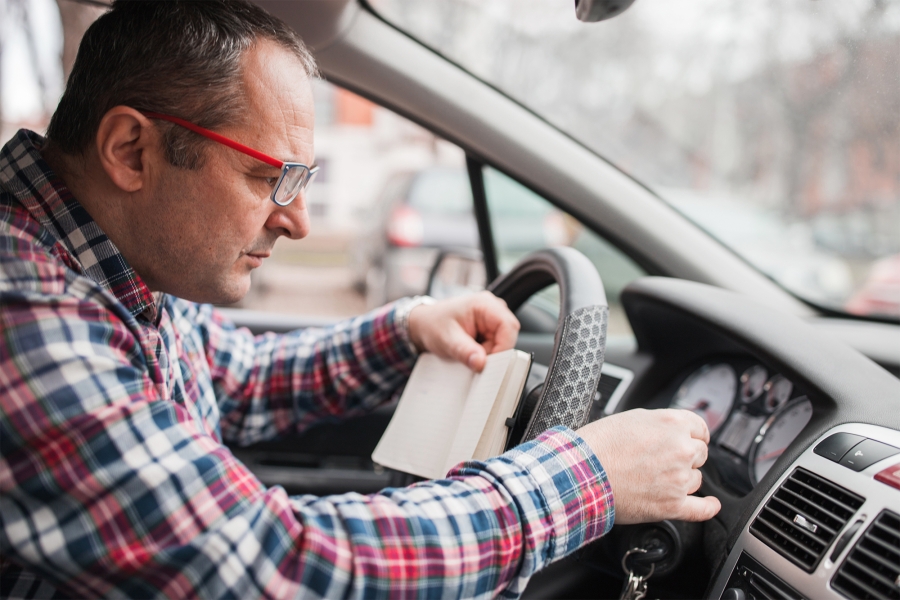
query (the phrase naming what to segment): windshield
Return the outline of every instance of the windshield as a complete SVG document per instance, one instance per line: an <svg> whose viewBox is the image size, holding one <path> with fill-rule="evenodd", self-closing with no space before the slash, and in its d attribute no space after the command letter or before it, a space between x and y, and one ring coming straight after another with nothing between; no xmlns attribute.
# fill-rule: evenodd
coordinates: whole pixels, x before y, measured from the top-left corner
<svg viewBox="0 0 900 600"><path fill-rule="evenodd" d="M524 104L643 183L700 226L792 292L819 305L863 315L900 316L900 3L878 0L638 0L627 12L607 22L587 24L576 21L572 2L542 0L372 0L373 7L388 20Z"/></svg>

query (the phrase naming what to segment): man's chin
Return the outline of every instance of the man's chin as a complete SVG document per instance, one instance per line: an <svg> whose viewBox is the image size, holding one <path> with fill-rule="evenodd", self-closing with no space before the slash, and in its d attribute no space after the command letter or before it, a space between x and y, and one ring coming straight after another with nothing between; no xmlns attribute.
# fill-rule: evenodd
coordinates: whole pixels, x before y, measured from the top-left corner
<svg viewBox="0 0 900 600"><path fill-rule="evenodd" d="M242 276L230 278L210 285L192 286L188 289L170 289L168 292L182 299L198 303L222 305L234 304L242 300L250 290L251 281L249 272Z"/></svg>

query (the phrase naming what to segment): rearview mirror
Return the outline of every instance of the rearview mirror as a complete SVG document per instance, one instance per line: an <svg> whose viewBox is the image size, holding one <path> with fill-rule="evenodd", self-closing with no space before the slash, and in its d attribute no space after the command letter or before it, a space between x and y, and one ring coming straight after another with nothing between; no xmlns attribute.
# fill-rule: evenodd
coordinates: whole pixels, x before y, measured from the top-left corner
<svg viewBox="0 0 900 600"><path fill-rule="evenodd" d="M605 20L613 17L623 12L633 4L634 0L575 0L575 5L576 15L579 20L585 22L595 22Z"/></svg>
<svg viewBox="0 0 900 600"><path fill-rule="evenodd" d="M439 254L431 271L428 283L428 295L438 299L447 298L467 294L485 289L487 284L486 270L481 253L476 250L461 250L444 250Z"/></svg>

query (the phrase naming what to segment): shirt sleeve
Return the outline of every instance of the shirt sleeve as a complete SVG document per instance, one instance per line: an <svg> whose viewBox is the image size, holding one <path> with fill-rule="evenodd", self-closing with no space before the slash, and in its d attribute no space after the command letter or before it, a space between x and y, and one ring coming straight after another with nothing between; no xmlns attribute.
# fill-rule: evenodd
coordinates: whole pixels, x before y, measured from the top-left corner
<svg viewBox="0 0 900 600"><path fill-rule="evenodd" d="M462 464L445 479L366 496L354 494L326 497L289 497L281 487L267 488L180 403L164 399L144 372L139 338L88 289L81 300L68 296L29 298L27 294L0 294L0 449L0 554L78 597L187 597L216 598L517 596L533 572L609 530L614 515L611 489L601 465L583 441L569 429L557 429L492 460Z"/></svg>
<svg viewBox="0 0 900 600"><path fill-rule="evenodd" d="M222 437L228 442L244 445L287 433L301 431L314 423L333 418L344 418L371 410L391 397L406 380L417 357L399 314L403 310L406 299L361 316L326 328L307 329L285 334L268 333L254 336L245 328L237 328L209 305L197 305L180 300L170 300L174 325L188 336L194 331L200 334L220 412Z"/></svg>

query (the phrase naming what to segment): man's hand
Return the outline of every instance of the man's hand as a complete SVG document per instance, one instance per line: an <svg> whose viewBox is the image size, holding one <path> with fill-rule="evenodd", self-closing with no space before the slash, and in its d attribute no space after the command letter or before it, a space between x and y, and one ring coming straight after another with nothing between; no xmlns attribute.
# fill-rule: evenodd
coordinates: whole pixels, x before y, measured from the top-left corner
<svg viewBox="0 0 900 600"><path fill-rule="evenodd" d="M489 292L481 292L476 294L444 300L431 305L419 305L410 312L408 321L410 338L420 351L429 351L441 357L456 360L479 372L484 368L487 355L513 348L516 341L520 325L513 313L507 308L506 303Z"/></svg>
<svg viewBox="0 0 900 600"><path fill-rule="evenodd" d="M659 521L665 519L676 519L689 521L702 521L712 518L722 506L715 497L696 497L690 495L699 489L702 479L699 467L706 462L710 435L704 419L689 411L668 409L652 410L637 409L613 415L586 425L577 432L594 451L606 471L613 490L616 510L615 522L623 524Z"/></svg>

